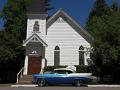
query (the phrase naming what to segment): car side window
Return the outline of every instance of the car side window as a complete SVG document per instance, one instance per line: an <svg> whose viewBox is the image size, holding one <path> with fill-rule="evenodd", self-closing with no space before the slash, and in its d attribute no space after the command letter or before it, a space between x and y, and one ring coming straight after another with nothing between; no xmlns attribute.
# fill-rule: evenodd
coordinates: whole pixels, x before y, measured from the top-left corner
<svg viewBox="0 0 120 90"><path fill-rule="evenodd" d="M72 71L68 71L68 74L72 73Z"/></svg>
<svg viewBox="0 0 120 90"><path fill-rule="evenodd" d="M72 73L72 71L66 70L55 70L54 73L59 74L68 74Z"/></svg>

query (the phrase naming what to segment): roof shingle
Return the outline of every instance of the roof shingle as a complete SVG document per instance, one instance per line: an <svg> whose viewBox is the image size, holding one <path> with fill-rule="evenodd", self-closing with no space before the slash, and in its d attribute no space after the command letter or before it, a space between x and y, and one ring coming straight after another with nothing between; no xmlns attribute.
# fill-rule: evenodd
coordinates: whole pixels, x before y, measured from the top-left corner
<svg viewBox="0 0 120 90"><path fill-rule="evenodd" d="M31 0L30 6L28 8L28 13L31 14L46 14L45 1L46 0Z"/></svg>

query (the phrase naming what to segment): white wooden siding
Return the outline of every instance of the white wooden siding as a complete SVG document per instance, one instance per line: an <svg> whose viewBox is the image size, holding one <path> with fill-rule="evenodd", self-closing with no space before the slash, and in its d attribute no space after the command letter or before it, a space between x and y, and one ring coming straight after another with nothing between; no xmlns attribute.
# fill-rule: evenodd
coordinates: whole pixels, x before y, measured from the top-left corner
<svg viewBox="0 0 120 90"><path fill-rule="evenodd" d="M39 25L39 32L37 32L38 36L40 36L45 42L46 34L46 20L44 19L45 20L37 19L31 19L29 18L27 22L27 35L26 39L27 39L31 36L33 36L31 35L35 32L33 32L33 28L35 21L38 21Z"/></svg>
<svg viewBox="0 0 120 90"><path fill-rule="evenodd" d="M46 52L45 56L46 54L47 64L50 65L54 65L54 49L56 45L57 47L57 44L60 48L60 64L63 65L78 65L79 63L79 48L82 44L83 47L90 47L90 44L79 34L66 22L65 21L61 22L55 21L57 22L55 22L49 27L47 31L46 42L48 45L47 49L46 47ZM87 64L86 61L85 59L85 64Z"/></svg>

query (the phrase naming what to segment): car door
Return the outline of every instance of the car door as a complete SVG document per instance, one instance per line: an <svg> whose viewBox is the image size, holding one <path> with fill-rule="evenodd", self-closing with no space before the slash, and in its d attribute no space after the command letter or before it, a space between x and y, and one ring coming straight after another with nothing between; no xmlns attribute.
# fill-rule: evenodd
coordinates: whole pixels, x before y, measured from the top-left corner
<svg viewBox="0 0 120 90"><path fill-rule="evenodd" d="M63 79L62 77L63 80L62 80L64 84L69 84L73 82L73 78L68 76L70 75L68 74L63 74L65 75Z"/></svg>
<svg viewBox="0 0 120 90"><path fill-rule="evenodd" d="M72 78L67 76L69 75L67 74L55 74L54 78L51 79L54 81L51 81L55 84L68 84L72 82Z"/></svg>
<svg viewBox="0 0 120 90"><path fill-rule="evenodd" d="M61 84L65 82L65 76L66 78L65 74L50 74L50 76L46 78L48 83L53 84Z"/></svg>

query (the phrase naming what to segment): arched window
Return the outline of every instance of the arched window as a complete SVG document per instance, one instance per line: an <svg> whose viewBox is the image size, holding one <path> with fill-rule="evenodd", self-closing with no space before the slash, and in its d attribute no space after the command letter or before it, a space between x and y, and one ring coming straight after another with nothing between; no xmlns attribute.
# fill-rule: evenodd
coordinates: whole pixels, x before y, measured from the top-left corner
<svg viewBox="0 0 120 90"><path fill-rule="evenodd" d="M38 32L39 30L39 25L38 21L35 21L35 23L33 29L34 32Z"/></svg>
<svg viewBox="0 0 120 90"><path fill-rule="evenodd" d="M59 66L60 64L60 49L57 45L54 50L54 66Z"/></svg>
<svg viewBox="0 0 120 90"><path fill-rule="evenodd" d="M84 65L84 48L85 47L81 46L79 48L79 65Z"/></svg>

